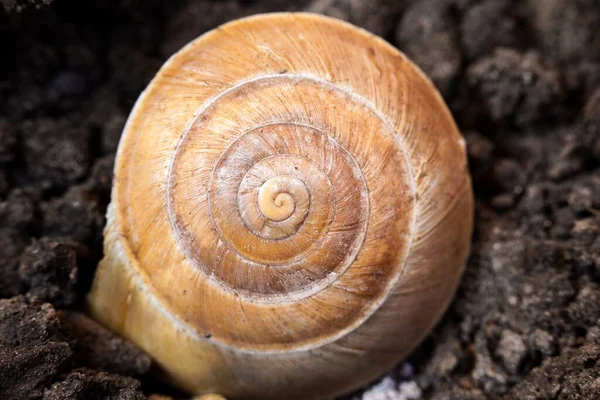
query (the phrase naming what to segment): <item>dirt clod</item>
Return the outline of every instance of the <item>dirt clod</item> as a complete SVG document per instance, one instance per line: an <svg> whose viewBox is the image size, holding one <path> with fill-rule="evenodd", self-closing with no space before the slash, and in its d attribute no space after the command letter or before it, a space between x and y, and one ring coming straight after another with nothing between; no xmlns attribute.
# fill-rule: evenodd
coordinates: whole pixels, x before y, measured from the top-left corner
<svg viewBox="0 0 600 400"><path fill-rule="evenodd" d="M35 241L25 249L20 261L19 275L29 294L39 299L51 303L57 308L72 306L77 298L76 285L78 276L77 261L77 253L86 251L81 246L69 240L44 238Z"/></svg>
<svg viewBox="0 0 600 400"><path fill-rule="evenodd" d="M50 388L46 389L43 394L43 400L52 400L75 399L81 400L86 399L127 400L144 400L147 398L140 389L140 382L134 379L102 372L99 373L91 370L82 369L73 371L62 380L53 384Z"/></svg>

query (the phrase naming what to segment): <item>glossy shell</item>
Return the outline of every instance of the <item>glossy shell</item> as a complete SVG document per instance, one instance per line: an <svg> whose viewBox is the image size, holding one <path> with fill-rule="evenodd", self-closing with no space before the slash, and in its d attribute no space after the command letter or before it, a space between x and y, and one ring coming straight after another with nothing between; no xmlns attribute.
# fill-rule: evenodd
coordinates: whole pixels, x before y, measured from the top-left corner
<svg viewBox="0 0 600 400"><path fill-rule="evenodd" d="M90 313L108 327L136 343L153 357L167 380L186 391L219 393L234 398L321 398L349 391L384 373L416 346L440 317L456 289L468 252L472 228L472 194L463 141L445 104L430 82L405 56L384 41L347 23L311 14L271 14L234 21L198 38L168 60L136 103L123 133L116 162L114 185L105 236L105 256L98 269L89 301Z"/></svg>

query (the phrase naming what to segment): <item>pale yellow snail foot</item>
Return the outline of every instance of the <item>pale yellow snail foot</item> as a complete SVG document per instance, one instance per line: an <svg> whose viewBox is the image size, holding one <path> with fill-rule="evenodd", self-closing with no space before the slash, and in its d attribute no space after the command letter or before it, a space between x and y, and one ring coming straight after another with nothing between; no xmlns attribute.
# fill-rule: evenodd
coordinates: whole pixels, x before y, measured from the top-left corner
<svg viewBox="0 0 600 400"><path fill-rule="evenodd" d="M324 399L355 389L385 372L417 345L441 316L455 291L468 254L473 221L473 201L464 143L444 102L429 80L403 54L382 40L345 22L310 14L261 15L229 23L198 38L168 60L138 100L123 132L116 161L114 186L105 229L104 255L88 299L89 311L98 321L139 345L152 357L168 382L190 393L216 392L233 399Z"/></svg>

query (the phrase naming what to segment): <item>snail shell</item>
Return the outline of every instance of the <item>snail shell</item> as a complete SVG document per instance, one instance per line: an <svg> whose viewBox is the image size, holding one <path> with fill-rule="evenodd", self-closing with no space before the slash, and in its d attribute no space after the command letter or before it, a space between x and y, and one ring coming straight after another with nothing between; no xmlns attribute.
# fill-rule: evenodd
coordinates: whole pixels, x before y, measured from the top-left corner
<svg viewBox="0 0 600 400"><path fill-rule="evenodd" d="M105 234L105 256L100 265L89 298L90 314L152 355L168 381L193 393L218 393L234 398L321 398L352 390L381 374L414 348L440 317L457 286L467 256L472 228L473 201L464 143L445 104L428 79L405 56L384 41L347 23L311 14L271 14L231 22L198 38L168 60L137 102L126 125L118 151L112 197Z"/></svg>

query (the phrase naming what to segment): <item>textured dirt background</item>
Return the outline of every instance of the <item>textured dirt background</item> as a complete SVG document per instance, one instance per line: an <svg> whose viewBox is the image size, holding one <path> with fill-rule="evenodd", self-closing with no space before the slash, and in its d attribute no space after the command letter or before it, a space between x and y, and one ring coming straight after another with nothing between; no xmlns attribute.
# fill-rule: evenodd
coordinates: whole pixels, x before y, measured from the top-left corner
<svg viewBox="0 0 600 400"><path fill-rule="evenodd" d="M188 41L227 20L259 12L295 9L324 13L345 19L385 37L420 65L444 94L467 140L477 205L477 218L472 255L461 287L450 309L436 329L412 355L374 385L345 399L384 400L436 399L600 399L600 3L596 0L308 0L295 2L236 0L209 1L107 0L0 0L0 139L0 399L143 399L154 393L168 393L168 388L153 383L150 359L132 345L108 333L78 311L101 253L102 228L110 189L113 158L123 124L137 96L167 57Z"/></svg>

